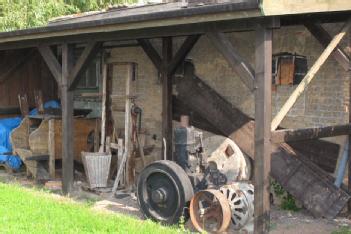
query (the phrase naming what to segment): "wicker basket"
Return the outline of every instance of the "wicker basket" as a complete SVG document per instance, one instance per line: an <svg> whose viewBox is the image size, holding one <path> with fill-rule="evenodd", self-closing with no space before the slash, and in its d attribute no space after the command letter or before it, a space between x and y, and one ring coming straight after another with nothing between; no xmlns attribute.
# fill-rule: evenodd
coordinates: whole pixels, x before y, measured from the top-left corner
<svg viewBox="0 0 351 234"><path fill-rule="evenodd" d="M110 167L111 161L111 154L105 153L82 152L82 159L84 166L85 171L88 181L90 188L96 188L107 187L107 182L109 174Z"/></svg>

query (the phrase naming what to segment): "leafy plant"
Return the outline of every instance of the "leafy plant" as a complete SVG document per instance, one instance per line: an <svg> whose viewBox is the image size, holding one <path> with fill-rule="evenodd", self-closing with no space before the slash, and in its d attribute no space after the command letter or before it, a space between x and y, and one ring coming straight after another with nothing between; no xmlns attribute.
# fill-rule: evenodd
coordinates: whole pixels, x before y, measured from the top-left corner
<svg viewBox="0 0 351 234"><path fill-rule="evenodd" d="M18 29L22 29L46 25L49 19L60 16L82 12L97 10L100 10L112 5L121 4L129 4L134 3L138 0L0 0L0 31L10 31Z"/></svg>
<svg viewBox="0 0 351 234"><path fill-rule="evenodd" d="M272 180L271 183L271 185L275 194L282 199L281 205L280 206L283 210L298 211L301 209L296 205L296 202L293 196L284 190L284 188L278 183L276 181Z"/></svg>
<svg viewBox="0 0 351 234"><path fill-rule="evenodd" d="M300 210L300 209L296 204L295 199L291 196L293 195L287 194L288 195L284 197L282 201L281 208L284 210L296 211L295 212Z"/></svg>

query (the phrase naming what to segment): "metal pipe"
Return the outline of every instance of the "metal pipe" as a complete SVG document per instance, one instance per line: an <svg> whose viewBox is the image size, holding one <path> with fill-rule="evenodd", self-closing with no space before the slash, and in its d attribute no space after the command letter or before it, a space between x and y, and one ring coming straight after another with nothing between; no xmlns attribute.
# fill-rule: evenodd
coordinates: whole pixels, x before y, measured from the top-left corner
<svg viewBox="0 0 351 234"><path fill-rule="evenodd" d="M342 184L346 169L347 163L349 159L349 141L347 136L347 140L346 140L344 149L343 154L338 166L336 175L336 179L334 183L335 186L339 188L341 185Z"/></svg>

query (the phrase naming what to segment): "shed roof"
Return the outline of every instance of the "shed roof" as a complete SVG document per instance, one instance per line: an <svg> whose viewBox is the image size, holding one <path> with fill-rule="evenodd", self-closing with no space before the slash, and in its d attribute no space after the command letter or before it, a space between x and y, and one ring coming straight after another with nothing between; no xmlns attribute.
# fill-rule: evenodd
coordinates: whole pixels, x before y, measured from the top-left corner
<svg viewBox="0 0 351 234"><path fill-rule="evenodd" d="M351 1L347 0L302 0L298 1L294 0L279 0L275 1L267 0L188 0L189 3L179 2L155 4L135 7L118 8L107 11L62 18L52 21L48 26L0 33L0 49L4 49L8 44L14 48L35 46L36 43L45 43L56 40L65 41L71 41L82 35L89 36L94 40L96 35L100 35L100 40L104 40L109 33L123 33L114 36L119 40L127 38L123 35L126 31L149 30L156 30L168 28L170 33L173 26L189 27L189 32L192 32L192 26L196 26L194 34L198 25L213 22L227 22L240 19L247 19L261 17L278 15L295 14L310 12L351 11ZM200 2L207 1L205 4L197 4ZM146 32L138 37L147 35ZM25 46L22 42L26 42Z"/></svg>

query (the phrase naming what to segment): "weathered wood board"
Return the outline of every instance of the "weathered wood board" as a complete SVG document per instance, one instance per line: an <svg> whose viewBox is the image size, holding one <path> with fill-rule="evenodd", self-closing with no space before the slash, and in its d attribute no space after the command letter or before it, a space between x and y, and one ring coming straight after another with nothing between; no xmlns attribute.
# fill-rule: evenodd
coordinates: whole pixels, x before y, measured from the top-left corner
<svg viewBox="0 0 351 234"><path fill-rule="evenodd" d="M271 176L275 179L290 193L306 207L314 216L319 217L334 218L346 204L350 197L348 193L342 189L335 187L328 174L311 162L307 157L296 151L286 143L280 144L272 144ZM238 109L234 107L200 79L194 75L193 67L186 66L185 73L185 77L177 80L176 85L178 94L177 98L191 108L214 126L223 134L231 138L236 142L243 152L253 158L254 154L254 126L255 122Z"/></svg>
<svg viewBox="0 0 351 234"><path fill-rule="evenodd" d="M347 0L298 0L300 1L294 0L263 0L261 5L261 9L264 15L268 16L271 15L278 15L299 14L306 13L323 12L344 11L351 10L351 1Z"/></svg>
<svg viewBox="0 0 351 234"><path fill-rule="evenodd" d="M48 171L43 167L43 163L33 160L27 160L27 158L37 155L50 155L49 160L49 166L50 176L54 178L55 172L54 168L55 166L54 159L62 159L62 121L58 119L44 119L36 129L30 133L30 121L28 118L24 118L19 127L13 130L11 134L11 142L13 146L13 153L19 155L26 166L27 170L27 173L31 174L35 179L44 179L49 177ZM74 159L79 162L82 162L81 157L81 151L90 151L93 146L88 141L89 134L94 134L95 127L96 123L96 119L84 119L78 118L74 120Z"/></svg>
<svg viewBox="0 0 351 234"><path fill-rule="evenodd" d="M96 125L95 119L75 119L73 124L74 128L74 160L79 161L77 162L82 162L81 155L81 151L89 152L93 145L88 144L88 136L91 132L93 135L95 128L95 123ZM53 130L51 129L49 130L54 132L54 151L55 159L62 159L62 121L58 119L52 119L53 123Z"/></svg>

